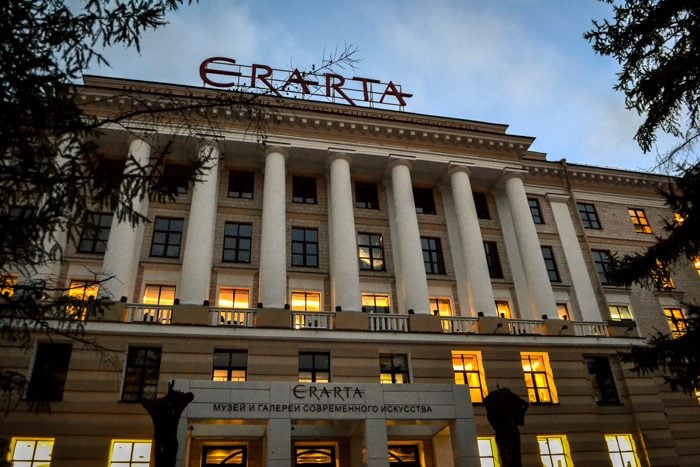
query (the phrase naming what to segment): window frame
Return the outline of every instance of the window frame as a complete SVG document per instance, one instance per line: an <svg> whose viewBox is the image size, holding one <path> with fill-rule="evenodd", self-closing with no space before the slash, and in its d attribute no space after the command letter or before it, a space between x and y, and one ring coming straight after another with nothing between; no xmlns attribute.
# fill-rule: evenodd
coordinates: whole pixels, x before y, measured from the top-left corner
<svg viewBox="0 0 700 467"><path fill-rule="evenodd" d="M670 330L671 334L674 339L684 335L687 331L687 314L683 308L676 306L663 307L663 313Z"/></svg>
<svg viewBox="0 0 700 467"><path fill-rule="evenodd" d="M216 464L210 463L206 461L207 457L208 451L216 449L227 449L235 452L231 455L235 454L239 452L242 454L242 462L239 464L229 464L234 465L248 466L248 445L238 444L214 445L206 444L202 446L202 450L201 467L215 467L221 465L220 463Z"/></svg>
<svg viewBox="0 0 700 467"><path fill-rule="evenodd" d="M121 395L121 402L140 402L144 400L152 400L156 399L158 392L158 385L160 377L160 365L162 358L162 347L136 346L129 346L125 366ZM146 357L150 351L155 353L157 364L147 365ZM133 361L139 357L133 354L138 351L145 351L142 364L138 365ZM138 381L135 383L128 382L130 372L136 374ZM155 390L148 393L148 397L144 397L144 391L148 387ZM131 389L127 392L127 386L135 386L135 389ZM151 374L155 371L155 381L152 374L148 375L150 369Z"/></svg>
<svg viewBox="0 0 700 467"><path fill-rule="evenodd" d="M60 342L38 342L33 361L32 370L24 397L25 400L36 402L42 401L49 402L62 402L72 353L72 344Z"/></svg>
<svg viewBox="0 0 700 467"><path fill-rule="evenodd" d="M136 464L149 464L153 446L153 442L150 440L122 439L112 439L111 442L109 460L109 467L132 467ZM115 445L118 444L130 444L129 460L114 460ZM148 444L148 457L143 460L139 459L133 459L135 444Z"/></svg>
<svg viewBox="0 0 700 467"><path fill-rule="evenodd" d="M460 350L451 352L454 380L455 384L467 385L469 391L472 404L482 404L484 399L488 394L486 380L481 351ZM467 371L467 363L474 365L476 366ZM470 357L470 362L465 362L465 356ZM457 362L461 363L461 369L456 368ZM475 382L479 384L471 384Z"/></svg>
<svg viewBox="0 0 700 467"><path fill-rule="evenodd" d="M498 455L498 450L495 438L494 436L477 436L477 446L479 455L480 465L484 467L484 460L488 460L487 466L499 467L501 465L499 456ZM488 443L489 449L490 452L486 453L482 451L482 443Z"/></svg>
<svg viewBox="0 0 700 467"><path fill-rule="evenodd" d="M355 182L354 186L355 202L354 207L360 209L379 210L379 200L378 187L376 183L368 182Z"/></svg>
<svg viewBox="0 0 700 467"><path fill-rule="evenodd" d="M155 284L145 284L144 286L142 304L148 305L159 306L170 306L174 305L176 294L176 286L171 285ZM153 289L158 288L158 292L157 303L146 303L146 295L149 288ZM162 300L164 300L162 296L164 289L172 289L173 303L161 303Z"/></svg>
<svg viewBox="0 0 700 467"><path fill-rule="evenodd" d="M486 193L482 192L472 192L472 195L475 207L477 218L478 219L490 220L491 218L490 212L486 195Z"/></svg>
<svg viewBox="0 0 700 467"><path fill-rule="evenodd" d="M550 364L549 356L547 352L521 352L521 363L526 387L528 394L528 402L534 405L551 405L558 404L558 398L552 370ZM538 370L534 369L533 362L537 360L541 362L542 368ZM526 358L530 369L526 369ZM542 396L546 393L546 397Z"/></svg>
<svg viewBox="0 0 700 467"><path fill-rule="evenodd" d="M363 313L364 312L380 314L391 314L391 299L389 294L366 292L361 293L362 309ZM387 302L388 306L385 307L377 306L376 302L378 297L385 298ZM365 299L369 299L373 299L374 305L369 305L364 303ZM378 311L379 309L383 309L386 308L386 311Z"/></svg>
<svg viewBox="0 0 700 467"><path fill-rule="evenodd" d="M317 228L295 227L291 227L291 267L308 267L319 268L319 233ZM301 233L303 238L302 240L294 240L295 233ZM315 235L315 240L308 240L306 236L313 232ZM301 253L295 253L295 245L301 245ZM308 251L313 244L315 247L315 253L310 252ZM302 259L299 263L296 258ZM315 263L311 260L315 257Z"/></svg>
<svg viewBox="0 0 700 467"><path fill-rule="evenodd" d="M250 200L254 199L255 177L255 172L251 171L231 169L229 173L227 189L227 198L240 199Z"/></svg>
<svg viewBox="0 0 700 467"><path fill-rule="evenodd" d="M215 348L212 355L212 381L217 382L245 382L247 379L247 366L248 352L244 349L223 349ZM217 354L224 356L228 356L226 364L217 365ZM217 371L226 371L225 379L217 378ZM238 357L243 361L234 360L234 356ZM240 376L240 372L242 372L242 376Z"/></svg>
<svg viewBox="0 0 700 467"><path fill-rule="evenodd" d="M314 205L318 204L318 194L316 177L302 176L293 175L292 178L292 202L298 204L307 204Z"/></svg>
<svg viewBox="0 0 700 467"><path fill-rule="evenodd" d="M251 309L250 294L250 288L242 287L231 287L223 286L219 288L219 292L217 298L217 307L225 309L233 309L242 310ZM230 293L232 306L225 306L221 304L222 298L222 294ZM247 307L237 307L236 304L238 302L237 297L241 295L245 294Z"/></svg>
<svg viewBox="0 0 700 467"><path fill-rule="evenodd" d="M498 317L506 319L513 319L513 311L509 300L501 300L497 299L494 301L496 312ZM505 307L505 312L504 309L504 305Z"/></svg>
<svg viewBox="0 0 700 467"><path fill-rule="evenodd" d="M595 269L599 280L602 286L603 285L613 286L616 285L607 278L607 273L609 268L609 264L611 259L611 255L610 250L596 249L592 249L591 252Z"/></svg>
<svg viewBox="0 0 700 467"><path fill-rule="evenodd" d="M437 316L453 316L452 302L451 298L442 296L429 296L429 309L432 314L435 315L435 311L438 311Z"/></svg>
<svg viewBox="0 0 700 467"><path fill-rule="evenodd" d="M357 237L358 257L359 269L362 271L386 271L386 260L384 255L383 234L364 232L358 232ZM363 256L362 252L362 248L366 248L369 256ZM364 236L368 238L366 243L362 243L360 239ZM366 267L363 259L368 260L369 267ZM373 241L378 238L378 246L375 246ZM375 250L379 251L379 256L375 258ZM378 264L374 262L381 262Z"/></svg>
<svg viewBox="0 0 700 467"><path fill-rule="evenodd" d="M548 277L550 282L557 283L561 282L561 278L560 274L558 270L557 263L555 258L554 251L552 246L545 245L541 245L541 250Z"/></svg>
<svg viewBox="0 0 700 467"><path fill-rule="evenodd" d="M500 257L498 251L498 243L495 241L483 241L485 256L487 265L489 272L489 277L492 279L503 279L504 277L502 266L500 261Z"/></svg>
<svg viewBox="0 0 700 467"><path fill-rule="evenodd" d="M604 438L610 458L611 463L613 467L621 466L640 467L642 465L636 452L636 447L633 435L628 433L615 433L613 434L604 434ZM620 445L620 438L625 437L629 443L631 449L623 451ZM618 450L611 450L611 442L613 439ZM619 454L619 463L616 463L616 459L614 458L614 454ZM631 453L632 457L630 460L629 456L625 459L624 453ZM633 460L634 464L628 462Z"/></svg>
<svg viewBox="0 0 700 467"><path fill-rule="evenodd" d="M302 351L299 351L298 358L299 374L298 381L301 383L327 383L331 382L331 357L330 352ZM311 357L311 365L307 366L302 363L302 357ZM305 373L309 373L311 377L301 377ZM327 365L323 367L323 360L324 358ZM325 374L325 380L323 377Z"/></svg>
<svg viewBox="0 0 700 467"><path fill-rule="evenodd" d="M636 233L651 234L653 233L644 209L628 207L628 214L633 225L634 229Z"/></svg>
<svg viewBox="0 0 700 467"><path fill-rule="evenodd" d="M322 294L320 291L308 290L291 290L290 293L290 311L312 312L321 311L322 309ZM309 298L312 296L316 296L318 299L318 310L308 310ZM304 309L300 309L295 307L295 295L303 295L304 305Z"/></svg>
<svg viewBox="0 0 700 467"><path fill-rule="evenodd" d="M584 356L593 391L593 396L598 406L615 405L621 405L621 401L609 357L603 356Z"/></svg>
<svg viewBox="0 0 700 467"><path fill-rule="evenodd" d="M253 228L252 223L225 221L224 226L222 258L222 262L229 263L235 263L250 264L252 256ZM241 227L246 227L249 231L249 235L241 235ZM242 241L247 240L248 245L247 249L241 246ZM227 241L231 240L235 245L227 248ZM227 260L227 252L232 252L233 258ZM235 227L236 233L231 231ZM247 252L247 259L244 257Z"/></svg>
<svg viewBox="0 0 700 467"><path fill-rule="evenodd" d="M437 213L434 192L433 188L417 187L413 186L412 189L415 209L417 214L436 215Z"/></svg>
<svg viewBox="0 0 700 467"><path fill-rule="evenodd" d="M81 233L77 248L77 252L83 254L105 254L113 220L113 214L110 212L90 212L88 215L88 220Z"/></svg>
<svg viewBox="0 0 700 467"><path fill-rule="evenodd" d="M539 201L539 199L535 198L527 198L528 203L530 211L534 224L539 225L545 225L544 219Z"/></svg>
<svg viewBox="0 0 700 467"><path fill-rule="evenodd" d="M581 202L577 202L576 204L583 227L587 229L601 230L602 226L595 206L593 203Z"/></svg>
<svg viewBox="0 0 700 467"><path fill-rule="evenodd" d="M383 353L379 355L380 383L383 384L410 384L410 367L408 354L399 354L391 353L385 354ZM401 381L397 383L398 375L402 376ZM389 366L383 365L387 360L388 358ZM386 380L385 376L390 376L390 381ZM405 364L405 369L400 368Z"/></svg>
<svg viewBox="0 0 700 467"><path fill-rule="evenodd" d="M168 217L157 216L154 220L153 229L153 233L149 257L179 259L182 245L182 240L184 229L184 218ZM165 230L159 227L157 223L167 221L167 227ZM158 233L164 235L164 242L159 242L156 241ZM180 226L179 231L171 227L173 222L179 222ZM162 247L163 251L160 255L153 250L157 247ZM176 248L176 254L169 252L170 248ZM171 237L177 237L177 241L171 241Z"/></svg>
<svg viewBox="0 0 700 467"><path fill-rule="evenodd" d="M442 250L441 239L438 237L427 237L421 236L420 238L424 265L426 274L438 274L442 275L446 274L445 263Z"/></svg>
<svg viewBox="0 0 700 467"><path fill-rule="evenodd" d="M629 304L608 304L608 309L611 321L617 321L617 322L625 320L633 320L633 316ZM624 317L623 315L627 315L629 317Z"/></svg>
<svg viewBox="0 0 700 467"><path fill-rule="evenodd" d="M23 436L11 437L11 442L9 455L9 459L13 466L16 465L15 462L21 462L25 463L29 462L30 466L46 465L50 465L55 445L55 438ZM22 458L17 458L17 443L33 442L31 458L30 459ZM48 458L37 458L36 456L38 447L40 443L50 443L50 449L47 450Z"/></svg>
<svg viewBox="0 0 700 467"><path fill-rule="evenodd" d="M546 466L550 466L573 467L574 465L571 456L568 440L566 435L538 435L537 437L538 449L541 462ZM562 453L554 452L553 454L550 444L555 439L559 440L562 449ZM542 452L542 446L543 441L546 444L548 452ZM562 465L558 462L563 456L564 465Z"/></svg>

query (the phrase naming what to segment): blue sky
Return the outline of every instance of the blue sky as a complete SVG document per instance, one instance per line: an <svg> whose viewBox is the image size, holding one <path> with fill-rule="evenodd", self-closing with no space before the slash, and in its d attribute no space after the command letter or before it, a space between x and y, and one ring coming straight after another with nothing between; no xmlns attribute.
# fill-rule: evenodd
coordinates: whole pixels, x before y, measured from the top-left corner
<svg viewBox="0 0 700 467"><path fill-rule="evenodd" d="M261 63L277 68L304 68L320 63L324 53L347 44L357 45L359 62L355 70L343 72L347 76L364 76L402 84L404 91L414 94L405 109L410 112L508 124L510 133L536 137L532 150L546 152L550 161L566 158L569 162L647 171L654 166L655 153L643 154L632 137L642 119L633 111L625 111L623 95L612 90L618 65L612 59L596 56L581 34L591 27L591 20L610 17L610 6L595 0L431 0L373 0L278 1L272 0L200 0L199 5L187 6L167 17L171 24L144 37L140 56L135 50L115 49L106 52L112 68L92 68L88 73L181 84L202 85L197 72L200 61L211 56L227 56L242 64Z"/></svg>

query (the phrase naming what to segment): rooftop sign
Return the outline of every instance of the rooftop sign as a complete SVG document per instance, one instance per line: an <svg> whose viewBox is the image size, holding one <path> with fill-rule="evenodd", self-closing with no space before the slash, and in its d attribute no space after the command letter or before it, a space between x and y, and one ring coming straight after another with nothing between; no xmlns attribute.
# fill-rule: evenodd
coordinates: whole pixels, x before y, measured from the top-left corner
<svg viewBox="0 0 700 467"><path fill-rule="evenodd" d="M406 99L413 95L403 92L401 86L389 81L385 83L371 78L355 77L349 78L333 73L301 72L296 68L289 70L274 69L266 65L259 64L247 65L237 64L235 60L227 57L211 57L204 60L199 66L199 74L205 86L235 90L256 90L263 93L271 93L279 97L309 98L317 100L322 99L334 102L344 103L354 106L360 105L385 108L398 107L402 110L406 103Z"/></svg>

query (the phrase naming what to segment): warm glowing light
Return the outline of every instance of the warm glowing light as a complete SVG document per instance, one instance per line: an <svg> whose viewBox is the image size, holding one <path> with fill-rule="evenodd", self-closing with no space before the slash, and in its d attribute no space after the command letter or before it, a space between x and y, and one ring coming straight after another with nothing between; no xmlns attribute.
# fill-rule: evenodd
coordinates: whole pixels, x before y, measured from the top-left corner
<svg viewBox="0 0 700 467"><path fill-rule="evenodd" d="M605 439L608 449L608 451L613 467L639 467L640 463L637 457L633 437L629 434L611 434L605 435Z"/></svg>
<svg viewBox="0 0 700 467"><path fill-rule="evenodd" d="M4 275L0 277L0 296L4 296L9 297L14 295L15 288L17 279L17 277L13 275Z"/></svg>
<svg viewBox="0 0 700 467"><path fill-rule="evenodd" d="M240 309L250 309L249 291L248 289L228 288L221 288L219 294L217 303L218 307Z"/></svg>
<svg viewBox="0 0 700 467"><path fill-rule="evenodd" d="M430 302L431 311L433 312L437 310L439 316L452 316L451 304L449 299L445 298L431 297Z"/></svg>
<svg viewBox="0 0 700 467"><path fill-rule="evenodd" d="M54 439L50 438L12 438L12 457L13 465L18 466L22 465L33 466L46 466L50 465L54 443Z"/></svg>
<svg viewBox="0 0 700 467"><path fill-rule="evenodd" d="M149 465L151 456L151 448L152 444L150 440L112 440L110 456L110 467L146 467Z"/></svg>
<svg viewBox="0 0 700 467"><path fill-rule="evenodd" d="M152 305L173 305L175 298L175 287L171 286L154 286L148 285L145 289L144 293L143 304Z"/></svg>
<svg viewBox="0 0 700 467"><path fill-rule="evenodd" d="M291 311L311 311L316 312L320 311L320 293L314 292L294 291L296 292L292 292L291 303Z"/></svg>
<svg viewBox="0 0 700 467"><path fill-rule="evenodd" d="M557 311L558 318L564 320L569 320L570 318L568 308L566 303L556 303Z"/></svg>
<svg viewBox="0 0 700 467"><path fill-rule="evenodd" d="M99 284L91 281L71 280L68 291L68 297L74 298L82 300L86 300L90 298L96 299L99 287Z"/></svg>
<svg viewBox="0 0 700 467"><path fill-rule="evenodd" d="M496 307L498 315L499 316L505 318L510 319L512 318L512 314L510 306L508 301L496 301Z"/></svg>

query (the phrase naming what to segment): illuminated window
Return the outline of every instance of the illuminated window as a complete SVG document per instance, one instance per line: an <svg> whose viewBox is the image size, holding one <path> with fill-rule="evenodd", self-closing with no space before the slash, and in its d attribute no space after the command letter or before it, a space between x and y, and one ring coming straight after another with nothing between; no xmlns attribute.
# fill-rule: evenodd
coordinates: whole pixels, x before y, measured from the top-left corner
<svg viewBox="0 0 700 467"><path fill-rule="evenodd" d="M557 435L555 436L537 436L537 438L541 460L545 467L573 467L573 463L571 459L568 442L566 436L562 435Z"/></svg>
<svg viewBox="0 0 700 467"><path fill-rule="evenodd" d="M499 467L500 465L495 437L478 437L477 441L481 467Z"/></svg>
<svg viewBox="0 0 700 467"><path fill-rule="evenodd" d="M444 258L442 253L441 242L439 238L425 237L421 237L421 241L425 271L428 274L445 274Z"/></svg>
<svg viewBox="0 0 700 467"><path fill-rule="evenodd" d="M32 401L61 401L63 397L64 387L67 376L69 363L72 351L72 344L46 343L42 342L38 344L33 368L26 395L26 399Z"/></svg>
<svg viewBox="0 0 700 467"><path fill-rule="evenodd" d="M213 357L213 370L212 381L223 381L242 382L246 381L247 369L247 351L243 350L215 350Z"/></svg>
<svg viewBox="0 0 700 467"><path fill-rule="evenodd" d="M10 297L14 295L17 281L17 276L13 275L0 275L0 296Z"/></svg>
<svg viewBox="0 0 700 467"><path fill-rule="evenodd" d="M250 263L251 259L252 231L252 225L247 223L225 222L224 234L223 262Z"/></svg>
<svg viewBox="0 0 700 467"><path fill-rule="evenodd" d="M602 228L594 205L589 203L577 203L577 206L584 228L591 229L600 229Z"/></svg>
<svg viewBox="0 0 700 467"><path fill-rule="evenodd" d="M204 446L202 449L202 460L201 467L216 467L222 465L234 465L247 466L247 446L224 445L226 446Z"/></svg>
<svg viewBox="0 0 700 467"><path fill-rule="evenodd" d="M319 466L336 466L336 451L335 446L323 445L310 445L308 446L295 446L294 451L295 461L294 466L312 465Z"/></svg>
<svg viewBox="0 0 700 467"><path fill-rule="evenodd" d="M321 310L321 297L319 292L297 291L293 291L291 295L291 311L312 311L316 312Z"/></svg>
<svg viewBox="0 0 700 467"><path fill-rule="evenodd" d="M362 293L362 305L363 311L371 313L390 313L390 301L388 295Z"/></svg>
<svg viewBox="0 0 700 467"><path fill-rule="evenodd" d="M613 321L620 321L624 319L632 319L632 313L628 305L608 305L608 309L610 312L610 319Z"/></svg>
<svg viewBox="0 0 700 467"><path fill-rule="evenodd" d="M292 181L292 200L294 203L311 204L317 204L317 198L316 179L313 177L293 176Z"/></svg>
<svg viewBox="0 0 700 467"><path fill-rule="evenodd" d="M363 209L379 209L378 196L377 184L371 183L355 182L355 207Z"/></svg>
<svg viewBox="0 0 700 467"><path fill-rule="evenodd" d="M233 170L229 172L228 187L228 198L253 199L254 193L254 173L247 171L239 171Z"/></svg>
<svg viewBox="0 0 700 467"><path fill-rule="evenodd" d="M604 285L615 285L607 278L607 273L610 268L610 264L611 258L610 251L606 250L591 250L597 274L601 284Z"/></svg>
<svg viewBox="0 0 700 467"><path fill-rule="evenodd" d="M122 396L122 401L129 402L139 402L143 400L153 400L157 396L159 373L161 357L161 349L156 347L129 347L128 351Z"/></svg>
<svg viewBox="0 0 700 467"><path fill-rule="evenodd" d="M696 256L693 261L693 265L699 276L700 274L700 256Z"/></svg>
<svg viewBox="0 0 700 467"><path fill-rule="evenodd" d="M421 466L419 448L417 445L399 444L392 444L390 443L388 447L388 460L390 466L396 465L400 466L415 467Z"/></svg>
<svg viewBox="0 0 700 467"><path fill-rule="evenodd" d="M527 199L530 210L534 224L544 224L544 222L540 206L538 199L532 198Z"/></svg>
<svg viewBox="0 0 700 467"><path fill-rule="evenodd" d="M446 298L434 297L429 297L430 309L434 314L436 310L438 315L439 316L452 316L451 304L450 299Z"/></svg>
<svg viewBox="0 0 700 467"><path fill-rule="evenodd" d="M95 299L97 296L99 287L99 283L94 281L76 280L71 280L67 293L69 297L81 300Z"/></svg>
<svg viewBox="0 0 700 467"><path fill-rule="evenodd" d="M455 384L468 385L472 403L483 403L483 398L488 394L480 351L452 351L452 361L454 373Z"/></svg>
<svg viewBox="0 0 700 467"><path fill-rule="evenodd" d="M381 234L363 233L358 233L357 242L358 240L358 248L359 266L361 270L380 271L385 270L383 243L383 239Z"/></svg>
<svg viewBox="0 0 700 467"><path fill-rule="evenodd" d="M586 362L594 396L598 405L619 404L620 400L616 387L609 360L607 357L587 357Z"/></svg>
<svg viewBox="0 0 700 467"><path fill-rule="evenodd" d="M383 384L409 384L409 379L408 360L406 354L381 354L379 358L380 366L380 382Z"/></svg>
<svg viewBox="0 0 700 467"><path fill-rule="evenodd" d="M679 337L687 332L686 317L684 310L680 308L664 308L664 314L670 329L673 337L675 338Z"/></svg>
<svg viewBox="0 0 700 467"><path fill-rule="evenodd" d="M549 280L552 282L561 282L561 279L558 270L553 250L551 246L541 246L541 249Z"/></svg>
<svg viewBox="0 0 700 467"><path fill-rule="evenodd" d="M490 215L487 200L485 194L480 192L473 192L473 198L477 214L477 218L482 219L490 219Z"/></svg>
<svg viewBox="0 0 700 467"><path fill-rule="evenodd" d="M168 218L156 217L155 219L153 236L151 245L150 256L154 257L175 258L179 258L180 254L180 247L182 236L184 220L180 218Z"/></svg>
<svg viewBox="0 0 700 467"><path fill-rule="evenodd" d="M633 437L629 434L611 434L609 435L605 435L605 439L608 449L608 451L613 467L640 467L640 463L637 457Z"/></svg>
<svg viewBox="0 0 700 467"><path fill-rule="evenodd" d="M554 383L553 374L549 362L548 354L546 352L538 353L533 353L521 352L521 362L524 373L525 383L527 388L529 403L550 404L558 402L556 390Z"/></svg>
<svg viewBox="0 0 700 467"><path fill-rule="evenodd" d="M644 210L632 208L628 208L628 213L633 224L635 231L639 233L651 234L652 232L651 228L646 217Z"/></svg>
<svg viewBox="0 0 700 467"><path fill-rule="evenodd" d="M496 309L498 316L503 318L510 319L512 318L512 314L509 302L505 301L498 300L495 301Z"/></svg>
<svg viewBox="0 0 700 467"><path fill-rule="evenodd" d="M146 285L144 292L143 304L152 305L173 305L175 298L175 286L155 285Z"/></svg>
<svg viewBox="0 0 700 467"><path fill-rule="evenodd" d="M650 276L653 281L654 285L657 289L672 289L676 287L665 264L657 259L656 262L656 268L650 271Z"/></svg>
<svg viewBox="0 0 700 467"><path fill-rule="evenodd" d="M330 353L308 352L299 352L299 382L314 383L328 383L330 380Z"/></svg>
<svg viewBox="0 0 700 467"><path fill-rule="evenodd" d="M318 233L317 229L298 228L292 228L292 266L318 267Z"/></svg>
<svg viewBox="0 0 700 467"><path fill-rule="evenodd" d="M102 254L105 252L112 222L113 215L110 213L89 213L87 219L87 221L80 238L78 246L78 252L83 253L89 253Z"/></svg>
<svg viewBox="0 0 700 467"><path fill-rule="evenodd" d="M413 187L413 194L416 212L420 214L436 214L436 208L434 199L433 190L429 188L419 188Z"/></svg>
<svg viewBox="0 0 700 467"><path fill-rule="evenodd" d="M557 315L560 319L565 320L569 320L570 316L567 304L565 303L556 303Z"/></svg>
<svg viewBox="0 0 700 467"><path fill-rule="evenodd" d="M503 278L503 273L498 252L497 243L493 241L483 241L489 274L490 278Z"/></svg>
<svg viewBox="0 0 700 467"><path fill-rule="evenodd" d="M150 463L152 445L151 441L141 440L120 440L112 440L109 463L109 467L148 467Z"/></svg>
<svg viewBox="0 0 700 467"><path fill-rule="evenodd" d="M12 438L12 455L11 459L14 467L48 467L52 459L52 452L54 445L54 439L48 438Z"/></svg>
<svg viewBox="0 0 700 467"><path fill-rule="evenodd" d="M250 302L249 297L250 293L249 289L233 288L221 288L219 293L217 305L219 307L225 308L246 309L250 309Z"/></svg>

